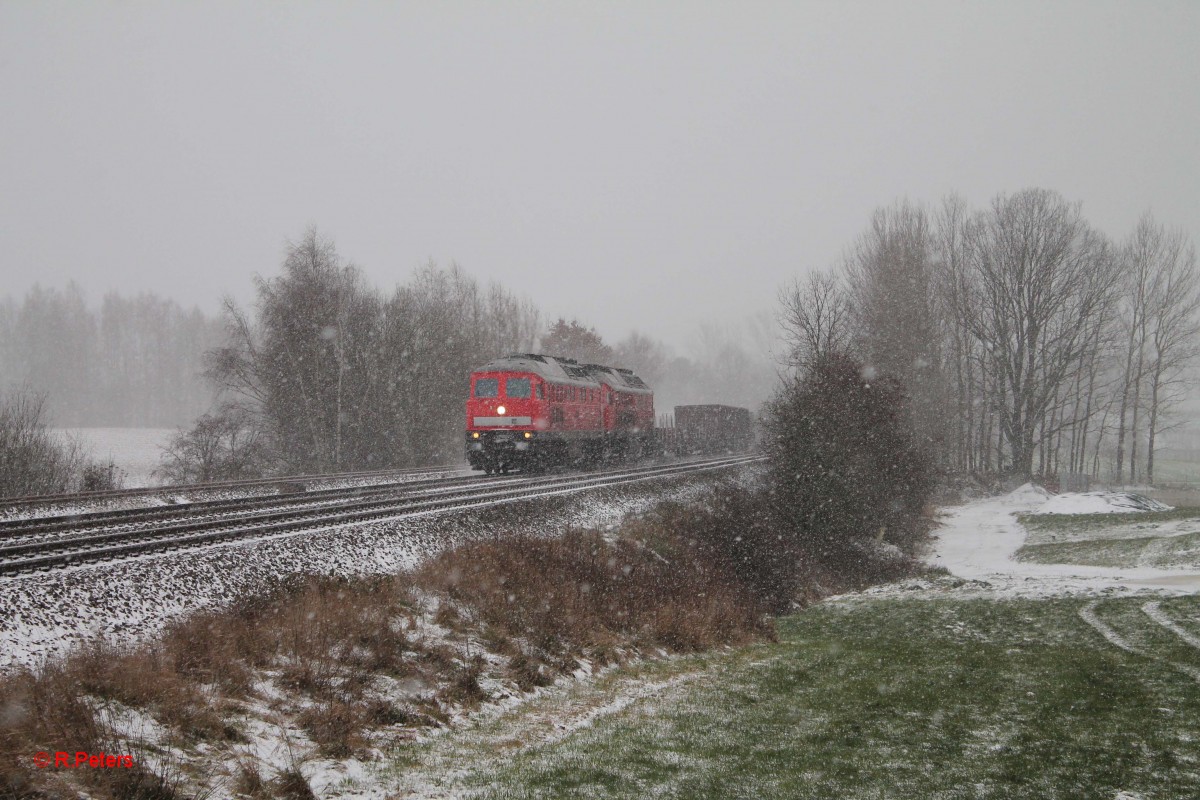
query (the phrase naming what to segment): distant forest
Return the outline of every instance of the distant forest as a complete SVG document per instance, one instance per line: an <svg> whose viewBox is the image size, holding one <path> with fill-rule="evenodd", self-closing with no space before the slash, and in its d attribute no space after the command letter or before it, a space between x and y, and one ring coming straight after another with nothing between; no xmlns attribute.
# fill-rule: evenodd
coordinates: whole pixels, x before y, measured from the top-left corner
<svg viewBox="0 0 1200 800"><path fill-rule="evenodd" d="M219 319L152 294L142 293L129 297L114 293L106 294L97 306L89 304L79 286L71 284L64 289L35 287L19 300L10 297L0 300L0 393L5 394L22 389L45 396L48 421L58 427L174 427L188 424L213 404L213 386L203 378L203 353L221 345L223 330Z"/></svg>
<svg viewBox="0 0 1200 800"><path fill-rule="evenodd" d="M948 472L1007 473L1028 478L1070 472L1109 477L1117 483L1155 480L1156 455L1167 432L1180 427L1193 412L1200 352L1200 269L1194 244L1182 230L1160 224L1147 212L1122 241L1111 240L1084 219L1081 206L1050 190L1034 188L995 196L988 206L976 210L953 194L932 208L902 200L879 209L830 271L812 273L784 290L782 320L794 367L802 373L824 354L850 354L879 374L898 378L907 391L917 431Z"/></svg>

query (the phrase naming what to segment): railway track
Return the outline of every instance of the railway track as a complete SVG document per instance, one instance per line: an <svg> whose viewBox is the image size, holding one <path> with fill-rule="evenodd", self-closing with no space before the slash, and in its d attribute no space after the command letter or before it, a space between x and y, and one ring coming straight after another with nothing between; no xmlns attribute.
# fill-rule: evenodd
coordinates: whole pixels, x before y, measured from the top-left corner
<svg viewBox="0 0 1200 800"><path fill-rule="evenodd" d="M4 498L0 499L0 514L21 514L48 507L75 507L83 505L96 505L138 498L170 496L200 496L226 493L258 491L274 495L306 490L307 485L378 478L385 482L397 483L425 474L461 471L466 466L459 464L430 467L287 476L265 479L247 479L211 482L174 486L164 486Z"/></svg>
<svg viewBox="0 0 1200 800"><path fill-rule="evenodd" d="M471 476L428 479L313 490L295 493L181 503L167 506L150 506L63 515L22 518L0 522L0 545L16 537L45 535L122 525L129 526L145 523L158 523L166 520L248 513L252 511L334 504L351 499L415 491L434 491L442 487L479 485L479 478ZM497 482L517 480L496 478Z"/></svg>
<svg viewBox="0 0 1200 800"><path fill-rule="evenodd" d="M0 523L0 575L12 575L227 542L267 538L337 526L500 504L539 496L552 495L730 467L759 460L757 456L738 456L663 465L632 467L602 472L555 476L486 478L480 476L436 479L273 496L209 502L149 509L145 508Z"/></svg>

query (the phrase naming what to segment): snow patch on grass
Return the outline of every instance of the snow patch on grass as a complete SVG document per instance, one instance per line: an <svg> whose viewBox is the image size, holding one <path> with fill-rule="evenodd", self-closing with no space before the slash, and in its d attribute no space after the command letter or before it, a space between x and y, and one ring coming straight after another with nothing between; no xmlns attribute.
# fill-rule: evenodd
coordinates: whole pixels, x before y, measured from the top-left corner
<svg viewBox="0 0 1200 800"><path fill-rule="evenodd" d="M1110 567L1057 563L1043 564L1017 560L1017 553L1026 542L1027 530L1016 517L1034 513L1055 500L1070 508L1073 502L1070 495L1051 496L1045 490L1028 484L1006 495L974 501L947 510L941 519L942 525L935 533L936 541L927 562L932 566L941 567L967 582L956 586L938 585L939 595L948 590L962 590L958 593L981 593L999 597L1045 597L1086 594L1134 593L1149 590L1167 593L1190 593L1200 590L1200 571L1185 569L1176 570L1134 566ZM1093 507L1090 500L1075 505L1080 509ZM1076 530L1077 541L1086 536Z"/></svg>

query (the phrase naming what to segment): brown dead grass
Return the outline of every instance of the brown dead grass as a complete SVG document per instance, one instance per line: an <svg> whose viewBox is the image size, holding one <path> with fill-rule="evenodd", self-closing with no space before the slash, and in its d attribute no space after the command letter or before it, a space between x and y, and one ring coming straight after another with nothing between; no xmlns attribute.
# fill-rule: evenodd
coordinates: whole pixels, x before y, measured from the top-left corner
<svg viewBox="0 0 1200 800"><path fill-rule="evenodd" d="M610 540L597 531L570 531L559 539L513 538L498 542L475 542L442 554L423 567L416 578L421 584L450 597L456 603L471 609L493 634L527 642L525 655L547 661L571 652L602 652L610 660L613 642L620 641L632 648L662 648L681 653L771 635L771 625L752 601L715 571L694 569L695 563L666 557L643 542L622 539ZM528 665L520 664L523 676L529 673Z"/></svg>

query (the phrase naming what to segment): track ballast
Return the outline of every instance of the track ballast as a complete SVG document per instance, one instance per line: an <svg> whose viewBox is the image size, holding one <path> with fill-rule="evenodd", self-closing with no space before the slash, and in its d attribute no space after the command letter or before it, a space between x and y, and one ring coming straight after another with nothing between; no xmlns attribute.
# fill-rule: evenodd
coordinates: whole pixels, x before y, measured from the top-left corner
<svg viewBox="0 0 1200 800"><path fill-rule="evenodd" d="M541 496L559 494L730 467L756 461L760 457L740 456L567 475L445 478L299 493L116 511L0 523L0 575L13 575L229 542L269 538L318 529L469 508L483 507Z"/></svg>

